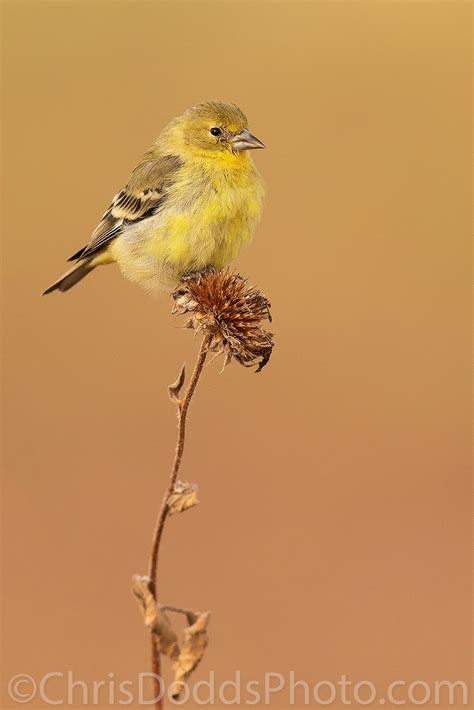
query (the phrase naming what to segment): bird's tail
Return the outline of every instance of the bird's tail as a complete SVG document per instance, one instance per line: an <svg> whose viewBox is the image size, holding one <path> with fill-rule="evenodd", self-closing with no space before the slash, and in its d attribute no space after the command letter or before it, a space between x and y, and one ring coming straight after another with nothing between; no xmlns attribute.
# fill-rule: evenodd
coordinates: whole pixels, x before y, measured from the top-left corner
<svg viewBox="0 0 474 710"><path fill-rule="evenodd" d="M75 265L44 291L43 296L53 291L58 290L63 293L68 290L76 284L95 268L95 265L92 265L93 257L89 257L76 263Z"/></svg>

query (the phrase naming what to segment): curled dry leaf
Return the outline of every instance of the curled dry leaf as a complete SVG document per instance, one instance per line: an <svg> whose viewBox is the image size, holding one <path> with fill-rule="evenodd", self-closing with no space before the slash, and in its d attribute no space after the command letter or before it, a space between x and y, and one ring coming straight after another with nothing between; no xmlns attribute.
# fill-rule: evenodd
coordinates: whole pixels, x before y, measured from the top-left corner
<svg viewBox="0 0 474 710"><path fill-rule="evenodd" d="M180 650L178 640L167 615L157 604L149 589L150 578L147 576L134 575L132 579L132 590L139 602L143 613L146 626L152 630L154 635L158 652L166 655L175 661L179 658Z"/></svg>
<svg viewBox="0 0 474 710"><path fill-rule="evenodd" d="M184 682L195 669L201 660L208 643L207 627L210 619L210 611L200 613L188 613L187 617L189 625L184 631L183 640L178 658L173 662L174 680L171 689L171 694L174 699L178 698L182 691Z"/></svg>
<svg viewBox="0 0 474 710"><path fill-rule="evenodd" d="M142 576L137 574L132 577L132 592L140 603L146 625L151 628L154 624L156 620L157 613L155 600L149 589L150 579L148 576Z"/></svg>
<svg viewBox="0 0 474 710"><path fill-rule="evenodd" d="M207 627L210 619L210 612L195 612L174 607L161 607L156 602L149 588L150 580L148 576L135 575L132 579L132 590L139 602L146 625L154 634L157 652L166 655L171 659L174 675L171 691L173 698L178 698L183 689L184 682L198 665L202 658L208 643ZM168 618L165 609L185 614L188 624L183 633L183 640L181 646Z"/></svg>
<svg viewBox="0 0 474 710"><path fill-rule="evenodd" d="M178 405L180 404L180 393L185 381L185 366L184 363L176 381L168 387L168 391L171 401Z"/></svg>
<svg viewBox="0 0 474 710"><path fill-rule="evenodd" d="M198 494L198 488L196 484L176 481L173 491L169 497L167 502L169 515L182 512L190 508L195 506L199 503Z"/></svg>

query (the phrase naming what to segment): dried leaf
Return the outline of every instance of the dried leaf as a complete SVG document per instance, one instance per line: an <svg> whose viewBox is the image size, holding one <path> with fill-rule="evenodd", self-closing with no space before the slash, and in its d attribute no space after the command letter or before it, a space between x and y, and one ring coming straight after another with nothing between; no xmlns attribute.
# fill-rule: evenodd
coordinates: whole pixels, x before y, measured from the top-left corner
<svg viewBox="0 0 474 710"><path fill-rule="evenodd" d="M210 619L210 611L200 613L173 607L162 607L157 604L149 588L150 580L148 576L135 575L132 580L132 591L139 601L147 627L153 632L155 640L157 652L168 656L171 660L174 673L174 678L171 689L172 697L177 699L183 690L184 682L195 669L201 660L208 643L207 627ZM165 610L186 614L188 624L183 633L183 639L181 647Z"/></svg>
<svg viewBox="0 0 474 710"><path fill-rule="evenodd" d="M169 497L167 502L169 515L182 512L198 504L199 503L198 494L198 488L196 484L176 481L173 491Z"/></svg>
<svg viewBox="0 0 474 710"><path fill-rule="evenodd" d="M132 579L132 591L139 601L142 609L146 626L153 631L158 652L168 656L175 661L179 658L180 650L178 640L167 615L157 604L149 589L150 578L146 576L135 575Z"/></svg>
<svg viewBox="0 0 474 710"><path fill-rule="evenodd" d="M210 619L210 611L200 613L188 613L187 616L189 625L184 631L183 640L178 658L173 663L174 679L171 689L171 694L174 699L178 698L182 691L184 682L195 669L201 660L208 643L207 627Z"/></svg>
<svg viewBox="0 0 474 710"><path fill-rule="evenodd" d="M140 603L144 617L145 623L148 627L152 627L156 619L157 613L155 600L149 589L150 579L148 576L142 576L137 574L132 577L132 591Z"/></svg>
<svg viewBox="0 0 474 710"><path fill-rule="evenodd" d="M178 405L180 404L180 392L184 384L185 380L185 365L183 365L177 379L173 384L168 387L168 391L171 401Z"/></svg>

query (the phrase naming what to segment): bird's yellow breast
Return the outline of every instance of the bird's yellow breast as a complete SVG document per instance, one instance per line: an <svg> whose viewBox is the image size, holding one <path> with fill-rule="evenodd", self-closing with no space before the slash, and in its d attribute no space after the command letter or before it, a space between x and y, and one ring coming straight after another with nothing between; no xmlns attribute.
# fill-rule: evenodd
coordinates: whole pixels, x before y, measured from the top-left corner
<svg viewBox="0 0 474 710"><path fill-rule="evenodd" d="M114 247L114 257L126 275L152 291L160 287L159 281L168 282L186 273L198 271L210 266L221 268L230 263L237 255L242 245L249 241L261 214L263 197L263 183L251 159L246 155L237 157L229 154L229 159L208 161L209 165L197 160L190 162L182 169L168 192L164 206L157 214L130 229L118 238Z"/></svg>

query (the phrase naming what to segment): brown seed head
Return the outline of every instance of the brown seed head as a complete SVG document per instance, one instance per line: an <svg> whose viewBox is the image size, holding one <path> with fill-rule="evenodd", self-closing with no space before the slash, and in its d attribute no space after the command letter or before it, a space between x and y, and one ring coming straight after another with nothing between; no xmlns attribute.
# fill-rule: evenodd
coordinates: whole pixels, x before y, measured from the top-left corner
<svg viewBox="0 0 474 710"><path fill-rule="evenodd" d="M195 276L184 277L172 294L175 303L173 314L190 314L186 326L209 336L210 340L209 350L225 356L225 365L234 357L242 366L250 367L257 365L257 373L268 363L274 344L272 334L262 328L261 320L271 320L270 303L257 288L250 286L240 275L224 271L209 270Z"/></svg>

